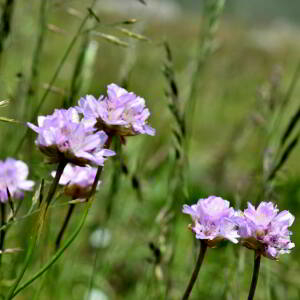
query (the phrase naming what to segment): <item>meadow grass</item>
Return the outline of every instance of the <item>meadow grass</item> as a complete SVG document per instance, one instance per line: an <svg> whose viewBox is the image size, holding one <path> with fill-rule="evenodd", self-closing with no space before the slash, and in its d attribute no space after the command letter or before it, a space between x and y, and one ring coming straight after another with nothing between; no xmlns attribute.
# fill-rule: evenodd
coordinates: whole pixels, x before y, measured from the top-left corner
<svg viewBox="0 0 300 300"><path fill-rule="evenodd" d="M212 194L227 198L235 208L245 208L247 202L273 201L296 216L292 239L297 246L300 241L298 233L300 205L299 186L300 181L299 152L297 146L299 131L299 42L295 39L276 47L261 44L255 27L250 23L242 23L221 15L220 7L208 7L204 14L186 13L171 21L142 19L134 15L107 14L87 0L82 5L76 1L64 4L48 1L20 1L15 3L9 34L3 38L4 49L1 53L0 76L0 100L9 99L8 105L0 107L1 123L1 159L14 156L25 161L30 166L30 178L36 181L35 191L26 195L17 213L6 226L5 248L21 248L23 251L3 254L0 272L0 297L8 299L17 294L16 299L87 299L96 290L101 290L110 299L181 299L196 261L198 245L192 233L188 230L189 218L181 213L181 207ZM34 137L22 123L35 120L38 114L50 114L54 108L73 106L81 96L92 94L98 97L110 82L115 82L144 97L151 112L151 124L157 131L156 137L132 137L122 146L116 138L111 146L119 154L106 162L101 179L102 183L91 204L77 204L59 252L55 252L55 241L68 208L68 200L59 188L49 208L49 213L39 239L32 244L42 208L38 206L39 193L34 194L42 182L45 187L41 190L46 195L52 180L50 173L54 166L44 163L43 158L34 145ZM253 262L253 252L223 241L218 247L208 252L201 272L190 299L246 299L250 285ZM283 255L278 262L262 259L260 276L255 299L299 299L300 288L299 252L295 250L289 255ZM223 5L223 1L211 1ZM10 119L21 122L15 124Z"/></svg>

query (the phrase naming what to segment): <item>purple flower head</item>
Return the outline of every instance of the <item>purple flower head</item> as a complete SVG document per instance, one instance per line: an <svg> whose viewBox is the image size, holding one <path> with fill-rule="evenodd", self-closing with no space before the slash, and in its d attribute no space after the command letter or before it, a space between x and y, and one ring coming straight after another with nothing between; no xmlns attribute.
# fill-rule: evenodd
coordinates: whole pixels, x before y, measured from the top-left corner
<svg viewBox="0 0 300 300"><path fill-rule="evenodd" d="M91 190L97 172L97 168L95 168L88 166L84 167L76 166L69 163L65 168L61 177L59 183L60 184L65 186L64 193L68 196L72 197L72 199L77 199L86 198L89 194ZM55 177L56 172L54 171L50 174ZM98 186L101 185L99 181Z"/></svg>
<svg viewBox="0 0 300 300"><path fill-rule="evenodd" d="M256 250L261 254L271 259L277 259L280 254L289 253L291 248L295 247L295 244L291 242L290 237L291 233L288 229L294 221L295 217L287 211L278 212L277 206L270 202L261 202L257 208L256 208L248 202L248 208L238 216L235 219L239 226L239 233L242 239L241 242L245 247Z"/></svg>
<svg viewBox="0 0 300 300"><path fill-rule="evenodd" d="M12 199L21 199L24 195L23 191L27 191L31 190L34 185L33 181L27 179L29 171L28 170L28 166L22 161L11 158L8 158L4 161L0 161L0 202L8 202L8 197L7 188Z"/></svg>
<svg viewBox="0 0 300 300"><path fill-rule="evenodd" d="M199 199L197 203L191 206L185 205L183 207L183 213L190 214L194 222L194 223L191 227L192 231L196 234L196 239L206 239L209 247L213 247L220 241L224 239L229 240L234 243L238 243L237 239L239 237L236 224L233 220L234 214L234 209L230 207L230 203L219 197L211 196L205 199Z"/></svg>
<svg viewBox="0 0 300 300"><path fill-rule="evenodd" d="M131 136L141 134L155 135L155 130L146 123L150 115L149 109L145 107L145 100L142 98L114 84L108 85L107 97L101 96L98 100L90 95L80 99L77 110L85 116L83 117L98 129L103 130L110 135Z"/></svg>
<svg viewBox="0 0 300 300"><path fill-rule="evenodd" d="M38 127L28 122L28 126L38 134L36 141L36 144L43 153L48 156L50 163L56 163L63 159L76 165L83 166L87 164L103 165L106 157L114 155L114 152L103 148L108 138L104 131L94 132L94 128L84 121L80 121L78 112L73 107L67 110L63 109L56 109L52 115L38 117Z"/></svg>

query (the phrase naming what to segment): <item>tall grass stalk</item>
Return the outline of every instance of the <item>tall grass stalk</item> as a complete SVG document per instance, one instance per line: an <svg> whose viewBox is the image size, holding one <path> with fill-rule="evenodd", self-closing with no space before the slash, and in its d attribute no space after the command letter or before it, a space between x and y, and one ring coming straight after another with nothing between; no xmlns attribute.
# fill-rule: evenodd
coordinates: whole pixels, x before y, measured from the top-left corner
<svg viewBox="0 0 300 300"><path fill-rule="evenodd" d="M295 70L290 83L284 96L280 103L274 116L273 121L269 129L269 132L267 141L268 141L277 134L278 130L278 126L280 125L280 122L285 113L289 103L291 99L297 84L299 80L300 74L300 62L299 62ZM286 132L283 136L281 141L282 145L288 137L288 132Z"/></svg>
<svg viewBox="0 0 300 300"><path fill-rule="evenodd" d="M27 108L26 117L29 119L32 112L30 111L34 106L35 101L37 92L37 88L39 85L39 76L41 64L41 60L43 48L46 36L47 30L47 12L48 0L41 0L40 3L39 20L37 28L38 28L36 44L34 49L31 66L31 70L30 72L27 92L24 100Z"/></svg>
<svg viewBox="0 0 300 300"><path fill-rule="evenodd" d="M17 277L16 281L15 282L10 289L6 298L4 299L6 300L10 300L14 298L14 294L25 273L31 262L33 253L36 246L37 238L37 232L35 228L34 227L33 232L29 240L28 247L26 254L25 260L24 261L24 265L23 265L21 270Z"/></svg>
<svg viewBox="0 0 300 300"><path fill-rule="evenodd" d="M188 154L190 141L193 133L194 115L196 109L197 99L197 93L199 78L204 66L209 58L210 55L214 52L216 44L215 43L215 39L219 24L224 8L225 4L225 0L204 0L203 21L203 29L200 33L196 59L196 65L191 75L191 81L190 90L186 100L185 109L184 113L187 124L187 131L188 137L186 140L186 151Z"/></svg>
<svg viewBox="0 0 300 300"><path fill-rule="evenodd" d="M173 127L172 134L173 142L170 148L168 177L167 180L167 188L166 203L159 212L157 219L161 236L163 236L166 241L165 245L161 245L162 247L166 247L168 243L172 246L172 254L167 261L165 261L167 275L164 280L165 288L165 297L167 297L172 279L173 262L177 246L177 233L176 226L181 205L188 199L187 178L187 162L188 158L185 151L184 146L186 135L186 124L183 113L181 109L182 105L180 97L179 88L176 78L173 62L173 57L171 49L167 42L165 42L164 46L166 54L166 60L163 69L163 73L166 79L168 86L166 94L168 101L168 108L173 117ZM162 229L165 227L169 228L168 233Z"/></svg>
<svg viewBox="0 0 300 300"><path fill-rule="evenodd" d="M75 100L76 100L82 87L88 85L90 78L89 74L91 73L91 69L93 66L94 60L96 56L97 46L96 42L93 42L90 37L90 31L85 31L82 36L81 44L78 55L76 60L74 69L71 81L70 90L68 94L65 98L63 102L63 108L67 108L75 104Z"/></svg>
<svg viewBox="0 0 300 300"><path fill-rule="evenodd" d="M67 48L52 77L47 88L41 98L35 110L31 119L31 122L35 122L36 119L42 107L48 96L51 89L64 65L72 50L83 30L87 22L91 16L90 11L88 11L88 12L84 18L81 22L76 32ZM17 156L18 152L20 151L25 140L29 132L30 131L27 127L25 133L23 136L17 146L14 152L14 156ZM97 0L93 0L90 6L90 10L91 8L92 10L95 5Z"/></svg>

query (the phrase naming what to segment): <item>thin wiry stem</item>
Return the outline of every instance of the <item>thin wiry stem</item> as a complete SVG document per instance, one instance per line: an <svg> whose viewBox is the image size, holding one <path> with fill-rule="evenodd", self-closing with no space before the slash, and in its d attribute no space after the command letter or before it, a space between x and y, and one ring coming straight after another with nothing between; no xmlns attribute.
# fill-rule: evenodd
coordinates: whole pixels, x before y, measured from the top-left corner
<svg viewBox="0 0 300 300"><path fill-rule="evenodd" d="M55 245L55 250L57 251L60 247L61 241L64 233L67 227L73 212L74 212L75 206L75 204L70 204L68 211L62 226L60 231L57 237Z"/></svg>
<svg viewBox="0 0 300 300"><path fill-rule="evenodd" d="M1 226L4 226L6 223L6 210L5 203L1 202L0 201L1 215ZM4 247L4 242L5 238L6 230L1 230L0 233L0 250L3 251ZM3 252L2 254L1 252L0 257L0 264L1 266L2 258Z"/></svg>
<svg viewBox="0 0 300 300"><path fill-rule="evenodd" d="M64 169L67 164L67 161L63 160L61 160L58 165L55 177L50 187L46 200L46 207L48 208L53 198L56 191L57 187L59 183L59 181L63 173Z"/></svg>
<svg viewBox="0 0 300 300"><path fill-rule="evenodd" d="M205 241L201 240L200 241L201 246L200 247L199 254L194 271L193 270L192 276L187 287L185 292L182 298L182 300L187 300L189 297L193 287L195 283L199 272L205 255L207 248L207 244Z"/></svg>
<svg viewBox="0 0 300 300"><path fill-rule="evenodd" d="M253 300L255 292L258 279L259 271L260 267L261 255L255 251L254 254L254 267L253 272L251 285L248 297L248 300Z"/></svg>
<svg viewBox="0 0 300 300"><path fill-rule="evenodd" d="M14 298L14 293L16 289L23 277L30 263L32 258L33 252L36 246L37 236L37 232L35 232L31 237L30 239L28 248L27 253L25 259L24 265L15 282L11 288L10 289L6 298L5 299L7 300L12 300L10 299Z"/></svg>

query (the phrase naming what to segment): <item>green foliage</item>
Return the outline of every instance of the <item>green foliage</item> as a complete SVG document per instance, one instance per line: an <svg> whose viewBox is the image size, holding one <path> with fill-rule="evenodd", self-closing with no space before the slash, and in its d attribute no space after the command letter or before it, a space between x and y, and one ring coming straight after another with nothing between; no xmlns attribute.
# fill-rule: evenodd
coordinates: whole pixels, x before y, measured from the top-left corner
<svg viewBox="0 0 300 300"><path fill-rule="evenodd" d="M236 208L244 208L247 201L275 201L281 209L289 209L296 217L292 240L299 245L300 192L299 187L300 175L298 143L299 131L299 44L293 35L288 45L277 39L278 47L262 44L257 33L235 20L222 20L222 13L225 2L221 0L206 0L201 20L196 14L185 13L170 21L148 20L139 15L106 14L92 1L75 2L45 1L16 1L9 29L0 42L4 47L1 53L0 125L2 158L13 156L24 160L30 167L30 176L36 181L35 192L26 194L23 201L7 208L8 221L1 223L0 231L5 233L5 249L22 249L2 254L0 270L0 296L5 299L44 299L84 299L95 290L101 290L111 299L179 299L183 293L194 266L197 253L197 245L188 229L189 218L181 214L182 203L193 203L199 198L214 194L229 199ZM47 195L52 179L49 174L53 167L43 163L43 158L34 147L34 139L23 124L27 121L36 121L37 115L51 113L54 108L74 105L81 96L88 94L101 95L110 82L116 82L146 99L151 112L151 125L158 131L155 137L129 137L125 141L113 140L113 147L118 155L106 162L101 179L102 183L92 203L82 204L75 202L76 207L60 249L55 253L55 241L70 202L59 189L54 195L39 240L36 235L43 212L43 200ZM245 299L249 288L253 258L251 252L225 242L215 249L209 249L199 277L190 299ZM300 288L299 253L295 251L275 262L262 259L262 268L255 299L299 299ZM47 30L52 23L61 30L55 32ZM272 28L263 37L274 39ZM147 10L149 0L142 5L136 1L140 8Z"/></svg>

